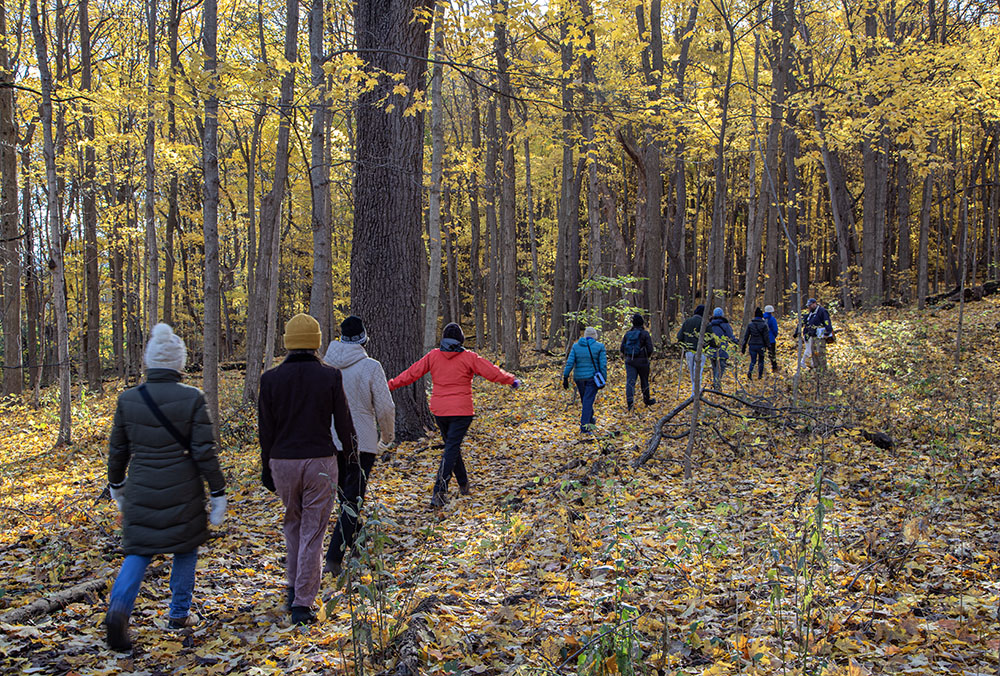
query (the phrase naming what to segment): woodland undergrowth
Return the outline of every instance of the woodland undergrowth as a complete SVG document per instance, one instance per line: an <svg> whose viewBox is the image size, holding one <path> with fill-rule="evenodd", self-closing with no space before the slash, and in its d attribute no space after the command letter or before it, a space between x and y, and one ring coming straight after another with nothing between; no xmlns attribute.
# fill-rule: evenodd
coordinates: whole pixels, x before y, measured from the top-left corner
<svg viewBox="0 0 1000 676"><path fill-rule="evenodd" d="M653 388L658 404L628 414L624 406L624 366L613 358L608 386L597 399L598 434L578 436L578 401L560 387L560 358L527 353L524 391L477 383L477 416L464 447L474 491L435 513L428 505L441 442L435 435L397 446L375 465L366 512L364 549L339 580L324 580L321 622L308 630L289 627L281 610L283 573L279 499L261 488L254 415L237 407L239 382L224 380L221 455L229 486L230 514L202 550L195 593L201 625L183 634L164 632L169 565L154 561L132 620L138 649L128 658L106 650L100 625L107 589L84 597L57 611L18 623L0 623L0 663L3 673L422 674L994 674L1000 649L997 412L1000 304L988 299L966 306L963 359L954 367L957 310L891 310L834 318L840 334L829 350L831 374L803 373L800 397L812 417L776 423L741 405L705 411L694 451L694 479L682 480L683 440L664 440L645 466L631 469L656 422L687 395L675 351L653 361ZM53 392L39 410L8 400L0 417L0 615L95 577L111 581L120 563L117 511L104 491L107 437L117 384L102 398L81 393L74 404L74 444L52 449L58 422ZM742 355L726 379L725 392L771 406L790 405L795 346L784 332L779 347L782 372L748 384ZM892 448L880 448L868 440L874 431L892 437Z"/></svg>

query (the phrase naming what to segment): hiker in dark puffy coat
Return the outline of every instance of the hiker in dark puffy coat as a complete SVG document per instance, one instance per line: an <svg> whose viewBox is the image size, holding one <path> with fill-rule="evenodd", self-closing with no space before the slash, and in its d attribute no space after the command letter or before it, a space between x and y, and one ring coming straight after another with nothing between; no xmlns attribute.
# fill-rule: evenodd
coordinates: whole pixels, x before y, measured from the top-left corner
<svg viewBox="0 0 1000 676"><path fill-rule="evenodd" d="M308 314L297 314L286 323L283 339L288 354L282 363L261 375L258 403L258 421L262 466L262 482L267 489L278 494L284 506L283 529L286 545L286 600L294 625L315 623L316 617L311 608L320 587L324 538L331 514L338 477L337 449L332 436L331 421L347 455L357 456L357 439L340 371L321 362L316 352L321 345L321 332L318 322Z"/></svg>
<svg viewBox="0 0 1000 676"><path fill-rule="evenodd" d="M569 389L569 377L571 372L581 398L581 424L580 431L584 433L592 433L597 421L594 415L594 403L599 389L595 381L595 375L599 373L605 382L607 378L607 354L604 345L597 341L597 330L593 327L586 327L584 334L571 348L563 371L563 389Z"/></svg>
<svg viewBox="0 0 1000 676"><path fill-rule="evenodd" d="M635 383L638 376L640 381L644 404L648 406L654 404L655 400L650 396L649 387L650 357L653 352L653 344L649 332L644 329L644 321L641 314L635 313L632 319L632 327L623 337L620 349L625 361L626 371L626 397L627 409L631 410L633 406Z"/></svg>
<svg viewBox="0 0 1000 676"><path fill-rule="evenodd" d="M696 394L701 382L701 378L704 373L707 357L707 352L703 346L701 361L696 370L695 359L705 306L700 304L695 309L693 315L685 320L678 332L677 339L684 349L684 355L692 386L692 397Z"/></svg>
<svg viewBox="0 0 1000 676"><path fill-rule="evenodd" d="M779 331L777 319L774 315L775 310L772 305L766 305L763 312L763 316L769 328L769 338L767 348L772 367L772 373L777 372L779 367L776 357L776 341Z"/></svg>
<svg viewBox="0 0 1000 676"><path fill-rule="evenodd" d="M448 484L453 473L458 483L460 494L469 496L471 489L460 447L475 415L472 393L472 380L478 375L494 382L508 385L517 390L522 382L513 375L492 364L489 360L463 347L465 336L458 323L449 323L444 327L439 348L430 351L406 370L389 381L388 386L391 391L410 385L429 372L432 380L432 391L429 407L439 426L445 446L435 482L431 502L431 508L443 508L447 502Z"/></svg>
<svg viewBox="0 0 1000 676"><path fill-rule="evenodd" d="M755 364L758 368L758 379L763 378L764 362L764 355L770 336L769 328L760 308L756 308L754 317L745 329L741 344L741 352L745 354L749 346L751 360L748 373L748 379L751 380Z"/></svg>
<svg viewBox="0 0 1000 676"><path fill-rule="evenodd" d="M207 521L220 526L226 511L225 481L219 466L212 423L202 390L180 383L186 360L186 347L167 324L156 324L145 351L146 382L119 395L109 442L108 475L110 490L122 513L122 543L126 556L112 589L105 621L107 642L112 649L126 653L132 648L127 625L146 570L154 554L173 554L170 583L171 597L167 625L173 630L192 625L198 620L190 613L198 548L208 538ZM206 514L204 482L209 483L211 514ZM161 424L157 412L169 423Z"/></svg>
<svg viewBox="0 0 1000 676"><path fill-rule="evenodd" d="M709 357L712 361L713 385L715 390L721 391L722 378L730 356L728 350L730 346L735 346L737 342L732 328L721 307L717 307L713 312L713 316L709 323L706 341L709 346Z"/></svg>

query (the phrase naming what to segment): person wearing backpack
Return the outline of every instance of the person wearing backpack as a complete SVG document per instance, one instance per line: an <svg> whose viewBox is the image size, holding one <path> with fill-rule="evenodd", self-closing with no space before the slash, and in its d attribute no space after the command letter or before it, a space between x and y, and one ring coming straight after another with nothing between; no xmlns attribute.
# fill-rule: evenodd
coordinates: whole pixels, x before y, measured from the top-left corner
<svg viewBox="0 0 1000 676"><path fill-rule="evenodd" d="M754 317L748 324L744 332L741 343L741 352L745 354L749 346L751 360L748 373L748 379L751 380L755 364L758 368L758 379L762 379L764 367L764 353L767 346L770 334L769 328L760 308L756 308Z"/></svg>
<svg viewBox="0 0 1000 676"><path fill-rule="evenodd" d="M597 330L593 327L586 327L583 336L571 347L563 372L563 389L569 389L569 378L571 371L580 396L582 406L580 428L581 433L592 433L597 420L594 416L594 404L598 390L607 380L607 357L605 346L597 340Z"/></svg>
<svg viewBox="0 0 1000 676"><path fill-rule="evenodd" d="M776 357L776 339L779 332L777 319L774 315L775 310L772 305L766 305L763 312L763 316L768 326L769 330L767 349L772 367L772 373L777 372L779 367Z"/></svg>
<svg viewBox="0 0 1000 676"><path fill-rule="evenodd" d="M644 320L640 313L635 313L632 318L632 327L623 337L620 349L625 361L626 373L626 396L627 410L632 411L636 378L639 378L644 403L647 407L657 402L650 396L649 385L650 357L653 352L653 344L649 332L644 329Z"/></svg>
<svg viewBox="0 0 1000 676"><path fill-rule="evenodd" d="M720 307L716 307L713 312L713 316L709 323L708 330L706 334L706 343L711 346L709 353L712 363L713 387L716 391L721 391L722 376L727 365L729 356L728 347L737 343L735 336L729 321L724 315L724 310Z"/></svg>
<svg viewBox="0 0 1000 676"><path fill-rule="evenodd" d="M167 323L154 326L144 354L146 382L123 392L118 398L109 441L107 471L110 493L121 513L124 561L112 587L105 621L107 643L114 651L129 652L133 646L127 627L145 572L154 554L172 554L170 581L171 598L166 627L176 630L195 625L198 619L190 612L199 547L209 537L207 522L220 526L226 511L225 479L219 465L213 426L202 390L181 383L186 362L186 347ZM210 512L206 513L204 483L208 483Z"/></svg>
<svg viewBox="0 0 1000 676"><path fill-rule="evenodd" d="M810 298L807 302L808 313L804 322L804 335L807 337L814 367L822 371L826 370L827 366L826 355L826 344L833 334L832 322L828 311L814 298Z"/></svg>

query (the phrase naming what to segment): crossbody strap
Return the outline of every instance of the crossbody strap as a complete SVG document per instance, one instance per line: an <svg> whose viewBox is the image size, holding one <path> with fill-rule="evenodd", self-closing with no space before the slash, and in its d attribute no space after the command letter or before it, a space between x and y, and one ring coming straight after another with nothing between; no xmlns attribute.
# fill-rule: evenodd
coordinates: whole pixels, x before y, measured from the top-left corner
<svg viewBox="0 0 1000 676"><path fill-rule="evenodd" d="M590 346L590 344L586 344L592 365L593 368L595 373L599 373L599 370L594 360L594 359Z"/></svg>
<svg viewBox="0 0 1000 676"><path fill-rule="evenodd" d="M145 384L141 384L137 389L148 407L160 423L175 440L179 444L185 449L190 452L190 442L182 436L175 426L169 421L152 398L147 389Z"/></svg>

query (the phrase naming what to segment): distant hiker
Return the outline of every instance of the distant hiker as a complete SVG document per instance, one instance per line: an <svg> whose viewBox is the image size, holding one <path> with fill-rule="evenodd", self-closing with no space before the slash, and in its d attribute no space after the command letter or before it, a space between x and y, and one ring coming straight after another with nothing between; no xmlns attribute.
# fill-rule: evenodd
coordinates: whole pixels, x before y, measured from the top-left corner
<svg viewBox="0 0 1000 676"><path fill-rule="evenodd" d="M712 362L713 386L714 390L721 390L722 378L730 356L728 350L729 346L735 346L737 342L732 328L721 307L716 307L713 312L713 316L709 323L708 330L711 338L710 345L710 357Z"/></svg>
<svg viewBox="0 0 1000 676"><path fill-rule="evenodd" d="M107 643L114 651L129 652L133 646L128 630L129 619L146 570L154 554L173 554L170 583L171 599L166 626L172 630L194 625L198 619L190 613L198 548L208 537L207 521L220 526L226 511L225 481L219 465L213 427L202 390L180 383L187 358L185 345L166 323L155 325L145 351L146 382L123 392L118 398L109 442L108 475L111 496L117 503L122 515L122 544L126 556L112 589L105 621ZM204 482L209 483L209 512L206 516Z"/></svg>
<svg viewBox="0 0 1000 676"><path fill-rule="evenodd" d="M814 298L810 298L807 302L808 313L804 321L804 335L808 341L808 352L812 357L812 365L819 370L826 370L827 366L826 355L826 342L833 334L832 322L828 311ZM803 359L803 367L806 357L804 352Z"/></svg>
<svg viewBox="0 0 1000 676"><path fill-rule="evenodd" d="M764 307L764 312L763 316L769 328L769 332L767 349L772 368L772 373L779 371L779 366L776 357L776 340L779 332L777 319L774 315L775 310L771 304Z"/></svg>
<svg viewBox="0 0 1000 676"><path fill-rule="evenodd" d="M381 363L368 356L365 347L369 338L361 318L351 315L340 324L341 337L339 341L330 342L324 358L325 363L340 370L355 432L358 454L343 453L344 446L334 425L331 430L337 450L339 494L341 509L326 555L325 572L340 573L344 556L351 552L355 542L360 512L372 468L380 449L394 440L395 407Z"/></svg>
<svg viewBox="0 0 1000 676"><path fill-rule="evenodd" d="M317 620L311 608L320 587L324 536L329 522L338 476L337 448L333 440L331 425L344 446L343 452L352 457L357 455L356 436L340 371L322 363L316 353L322 343L319 323L308 314L297 314L287 322L283 339L288 354L282 363L261 375L258 414L263 486L280 496L284 507L283 528L286 545L286 600L293 624L311 624Z"/></svg>
<svg viewBox="0 0 1000 676"><path fill-rule="evenodd" d="M650 357L653 352L653 344L650 334L644 328L644 321L641 314L635 313L632 318L632 328L624 334L620 348L621 353L624 357L626 370L626 397L627 409L631 410L633 406L635 383L638 376L640 380L641 388L644 404L648 406L657 402L650 395L649 387Z"/></svg>
<svg viewBox="0 0 1000 676"><path fill-rule="evenodd" d="M580 431L584 433L592 433L595 425L594 406L598 390L604 387L607 379L607 357L605 346L597 340L597 330L593 327L586 327L583 336L571 347L563 371L563 389L569 389L569 378L571 371L580 396L582 405Z"/></svg>
<svg viewBox="0 0 1000 676"><path fill-rule="evenodd" d="M471 382L477 374L493 382L509 385L516 390L522 382L513 375L499 368L486 359L463 347L465 336L458 324L450 323L444 327L439 348L430 351L406 370L389 381L388 386L391 391L412 384L430 371L432 381L431 410L435 417L442 434L444 449L435 482L431 503L432 508L443 507L447 502L447 491L450 478L454 473L461 495L469 495L471 490L467 470L461 451L461 445L474 417Z"/></svg>
<svg viewBox="0 0 1000 676"><path fill-rule="evenodd" d="M748 379L752 380L754 366L758 366L758 379L763 378L764 364L764 354L770 338L770 331L767 323L759 306L755 311L754 317L748 324L744 332L741 344L741 351L745 354L749 346L751 360L748 372Z"/></svg>
<svg viewBox="0 0 1000 676"><path fill-rule="evenodd" d="M677 335L677 339L684 349L684 355L691 382L693 396L697 393L701 383L701 378L704 373L707 357L707 350L703 347L701 361L696 370L695 356L697 352L698 342L705 305L698 305L695 309L693 315L684 321Z"/></svg>

